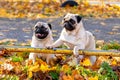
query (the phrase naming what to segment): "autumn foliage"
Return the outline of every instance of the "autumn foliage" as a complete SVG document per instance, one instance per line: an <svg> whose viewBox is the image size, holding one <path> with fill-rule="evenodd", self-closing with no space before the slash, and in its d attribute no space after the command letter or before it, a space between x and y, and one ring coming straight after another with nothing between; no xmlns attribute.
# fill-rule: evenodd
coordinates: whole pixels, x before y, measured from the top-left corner
<svg viewBox="0 0 120 80"><path fill-rule="evenodd" d="M95 18L102 17L106 18L111 17L120 17L120 6L116 5L104 4L103 1L100 5L96 4L98 5L92 5L90 4L86 1L84 1L80 2L78 6L72 7L67 6L64 8L60 7L61 4L57 2L53 1L55 0L48 2L29 2L29 0L23 1L13 1L8 0L4 1L0 1L0 9L1 13L0 17L17 18L30 18L34 19L39 18L54 17L58 17L62 16L68 12L77 13L83 16L92 17L97 17Z"/></svg>

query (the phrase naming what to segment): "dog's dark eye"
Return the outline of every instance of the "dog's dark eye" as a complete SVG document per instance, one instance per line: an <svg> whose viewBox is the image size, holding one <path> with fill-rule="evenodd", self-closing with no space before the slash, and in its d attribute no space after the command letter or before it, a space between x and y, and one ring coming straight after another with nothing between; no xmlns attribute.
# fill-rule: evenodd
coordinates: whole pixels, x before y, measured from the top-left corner
<svg viewBox="0 0 120 80"><path fill-rule="evenodd" d="M70 19L69 22L73 24L75 24L75 21L72 19Z"/></svg>
<svg viewBox="0 0 120 80"><path fill-rule="evenodd" d="M35 26L35 28L38 28L38 26Z"/></svg>

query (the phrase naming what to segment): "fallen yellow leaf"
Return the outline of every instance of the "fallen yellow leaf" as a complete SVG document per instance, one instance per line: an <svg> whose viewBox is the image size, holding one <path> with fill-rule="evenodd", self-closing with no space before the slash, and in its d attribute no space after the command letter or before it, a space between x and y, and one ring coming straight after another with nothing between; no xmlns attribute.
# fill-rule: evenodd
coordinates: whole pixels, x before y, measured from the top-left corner
<svg viewBox="0 0 120 80"><path fill-rule="evenodd" d="M41 71L45 72L49 70L48 65L45 65L41 64L40 69Z"/></svg>
<svg viewBox="0 0 120 80"><path fill-rule="evenodd" d="M111 63L111 65L114 65L112 66L117 65L117 62L114 58Z"/></svg>
<svg viewBox="0 0 120 80"><path fill-rule="evenodd" d="M95 77L89 77L88 80L98 80L98 76L93 76Z"/></svg>
<svg viewBox="0 0 120 80"><path fill-rule="evenodd" d="M30 66L29 70L27 71L36 72L40 70L39 68L39 65L33 65L35 66Z"/></svg>
<svg viewBox="0 0 120 80"><path fill-rule="evenodd" d="M80 64L83 66L87 66L85 67L89 66L93 66L92 65L89 58L87 58L89 57L85 58L81 61L80 60Z"/></svg>
<svg viewBox="0 0 120 80"><path fill-rule="evenodd" d="M29 71L28 74L28 78L31 78L33 75L31 71Z"/></svg>

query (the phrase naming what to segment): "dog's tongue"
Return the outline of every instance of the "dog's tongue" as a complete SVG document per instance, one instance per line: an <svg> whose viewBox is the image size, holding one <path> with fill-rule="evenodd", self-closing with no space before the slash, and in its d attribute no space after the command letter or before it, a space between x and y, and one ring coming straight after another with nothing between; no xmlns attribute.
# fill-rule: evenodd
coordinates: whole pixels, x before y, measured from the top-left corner
<svg viewBox="0 0 120 80"><path fill-rule="evenodd" d="M41 37L45 35L43 34L36 34L36 36L37 36Z"/></svg>

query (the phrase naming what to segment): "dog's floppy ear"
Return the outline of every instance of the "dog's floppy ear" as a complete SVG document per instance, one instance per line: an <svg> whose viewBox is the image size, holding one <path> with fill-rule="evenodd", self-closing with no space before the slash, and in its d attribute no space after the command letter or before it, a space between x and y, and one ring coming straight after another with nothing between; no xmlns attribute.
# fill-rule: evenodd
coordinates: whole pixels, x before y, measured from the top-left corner
<svg viewBox="0 0 120 80"><path fill-rule="evenodd" d="M82 17L78 15L76 15L77 23L79 23L81 21Z"/></svg>
<svg viewBox="0 0 120 80"><path fill-rule="evenodd" d="M52 29L52 27L50 23L48 23L49 28Z"/></svg>
<svg viewBox="0 0 120 80"><path fill-rule="evenodd" d="M62 16L64 17L69 14L71 13L66 13Z"/></svg>
<svg viewBox="0 0 120 80"><path fill-rule="evenodd" d="M64 17L68 14L64 14L63 17Z"/></svg>

